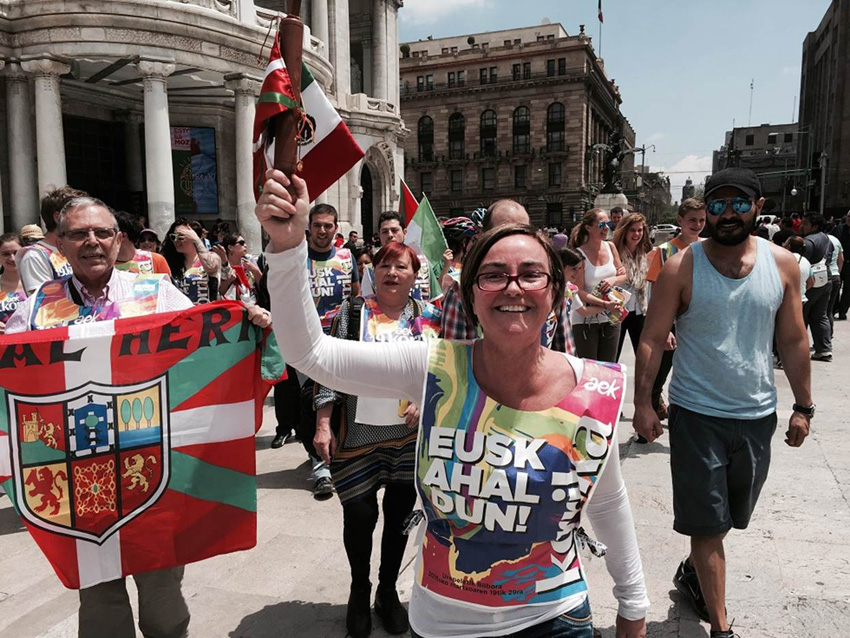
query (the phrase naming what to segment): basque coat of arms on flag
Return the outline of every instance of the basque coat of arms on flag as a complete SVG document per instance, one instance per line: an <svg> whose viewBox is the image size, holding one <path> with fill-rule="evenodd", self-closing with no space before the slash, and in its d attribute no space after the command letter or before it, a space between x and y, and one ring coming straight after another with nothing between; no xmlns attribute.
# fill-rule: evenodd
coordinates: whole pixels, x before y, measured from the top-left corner
<svg viewBox="0 0 850 638"><path fill-rule="evenodd" d="M31 524L46 530L100 543L157 501L166 488L169 476L169 418L165 375L145 383L129 386L113 387L91 383L55 396L31 396L9 393L7 399L14 426L10 428L12 448L12 465L18 509Z"/></svg>
<svg viewBox="0 0 850 638"><path fill-rule="evenodd" d="M272 384L283 378L285 367L272 334L253 325L244 306L236 302L222 301L177 312L115 319L0 337L0 484L65 587L81 589L129 575L186 564L255 546L257 527L256 433L263 421L263 400Z"/></svg>

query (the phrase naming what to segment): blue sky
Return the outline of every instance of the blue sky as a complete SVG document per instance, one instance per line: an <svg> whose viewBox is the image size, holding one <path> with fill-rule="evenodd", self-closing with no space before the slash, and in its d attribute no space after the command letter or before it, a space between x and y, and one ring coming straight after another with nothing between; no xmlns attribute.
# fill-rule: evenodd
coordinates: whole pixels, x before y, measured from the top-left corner
<svg viewBox="0 0 850 638"><path fill-rule="evenodd" d="M794 102L799 93L802 44L807 33L816 29L831 1L820 0L603 0L604 17L602 52L609 78L615 78L623 98L622 110L637 132L637 145L656 144L657 152L647 152L646 163L671 175L674 201L681 199L681 187L689 175L698 183L711 169L711 152L721 145L734 120L738 126L748 125L751 79L755 84L751 124L796 122ZM582 22L598 47L597 0L406 0L399 14L399 40L406 41L540 24L545 17L562 24L570 35L577 34Z"/></svg>

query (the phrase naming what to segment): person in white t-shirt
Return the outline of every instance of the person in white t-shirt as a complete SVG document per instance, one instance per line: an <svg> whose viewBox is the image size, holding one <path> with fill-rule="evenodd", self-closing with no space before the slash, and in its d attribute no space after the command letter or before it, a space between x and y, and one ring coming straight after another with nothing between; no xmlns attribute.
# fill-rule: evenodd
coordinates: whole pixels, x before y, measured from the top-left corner
<svg viewBox="0 0 850 638"><path fill-rule="evenodd" d="M41 284L71 274L71 267L57 246L57 221L60 212L68 201L76 198L85 197L86 193L64 185L48 193L41 201L41 217L47 231L42 239L20 251L16 257L21 280L27 295L31 295Z"/></svg>

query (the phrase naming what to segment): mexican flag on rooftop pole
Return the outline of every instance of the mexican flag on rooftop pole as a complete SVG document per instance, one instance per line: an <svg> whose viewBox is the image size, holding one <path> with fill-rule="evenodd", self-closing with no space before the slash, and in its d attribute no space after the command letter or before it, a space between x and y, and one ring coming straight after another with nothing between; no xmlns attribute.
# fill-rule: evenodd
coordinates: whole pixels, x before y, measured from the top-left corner
<svg viewBox="0 0 850 638"><path fill-rule="evenodd" d="M417 253L426 257L430 266L431 299L437 298L441 293L439 283L439 275L442 269L442 255L448 248L441 226L425 194L407 228L405 243L413 248Z"/></svg>
<svg viewBox="0 0 850 638"><path fill-rule="evenodd" d="M303 164L299 174L307 183L312 201L337 181L365 155L338 114L305 63L302 68L302 107L307 119L301 138L299 157ZM273 166L274 146L272 118L286 110L298 108L293 98L292 84L280 51L279 33L272 48L256 110L253 139L255 198L260 196L266 169Z"/></svg>

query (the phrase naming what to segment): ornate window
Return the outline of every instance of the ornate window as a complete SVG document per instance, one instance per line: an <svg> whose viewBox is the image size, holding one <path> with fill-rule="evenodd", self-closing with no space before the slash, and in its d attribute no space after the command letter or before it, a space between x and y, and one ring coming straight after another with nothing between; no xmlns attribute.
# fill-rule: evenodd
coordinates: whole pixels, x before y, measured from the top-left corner
<svg viewBox="0 0 850 638"><path fill-rule="evenodd" d="M557 152L565 150L565 109L562 103L556 102L548 106L547 115L547 150L551 152Z"/></svg>
<svg viewBox="0 0 850 638"><path fill-rule="evenodd" d="M513 154L526 154L531 152L530 129L530 110L524 106L520 106L515 109L513 115Z"/></svg>
<svg viewBox="0 0 850 638"><path fill-rule="evenodd" d="M465 150L464 144L465 132L465 120L463 115L459 113L453 113L449 119L449 159L463 159Z"/></svg>
<svg viewBox="0 0 850 638"><path fill-rule="evenodd" d="M434 161L434 149L433 145L434 139L434 127L432 118L426 115L420 118L418 125L418 152L420 161Z"/></svg>
<svg viewBox="0 0 850 638"><path fill-rule="evenodd" d="M491 110L486 110L481 114L480 125L480 152L483 157L495 157L497 154L497 117L495 111Z"/></svg>

